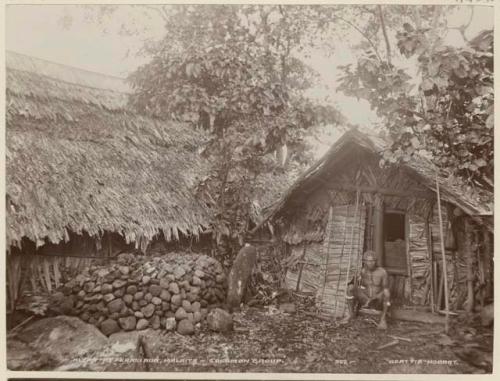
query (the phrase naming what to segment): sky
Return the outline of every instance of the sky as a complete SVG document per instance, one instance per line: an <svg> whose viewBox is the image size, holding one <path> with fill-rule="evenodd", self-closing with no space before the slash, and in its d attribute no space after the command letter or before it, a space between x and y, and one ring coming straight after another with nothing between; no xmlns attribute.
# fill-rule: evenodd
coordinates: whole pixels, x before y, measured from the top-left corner
<svg viewBox="0 0 500 381"><path fill-rule="evenodd" d="M8 5L6 9L6 49L59 63L105 74L124 78L145 62L145 58L135 55L146 39L160 39L163 35L163 27L161 18L146 17L141 7L121 6L115 15L107 19L103 26L86 19L87 10L78 5ZM366 101L359 101L335 91L338 82L339 66L355 62L357 57L351 47L352 43L356 43L360 38L354 31L349 41L335 41L336 50L333 56L329 57L320 49L310 52L312 56L305 61L320 74L319 84L309 92L310 96L319 98L328 95L331 100L352 123L368 127L379 121ZM473 19L466 33L469 38L482 30L493 26L493 15L492 8L484 6L475 6ZM460 26L469 18L470 7L461 7L460 11L449 15L449 26ZM117 32L125 21L132 27L140 27L141 33L137 35L122 36ZM458 31L451 31L447 37L447 43L454 45L463 44L463 40ZM323 152L330 145L325 143L318 153ZM339 134L333 134L332 139L336 138Z"/></svg>

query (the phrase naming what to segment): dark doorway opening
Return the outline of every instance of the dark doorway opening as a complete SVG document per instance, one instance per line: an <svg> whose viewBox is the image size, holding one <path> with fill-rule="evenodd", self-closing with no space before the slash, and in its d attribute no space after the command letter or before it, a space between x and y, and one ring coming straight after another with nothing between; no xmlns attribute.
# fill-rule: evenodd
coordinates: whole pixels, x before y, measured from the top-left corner
<svg viewBox="0 0 500 381"><path fill-rule="evenodd" d="M402 213L386 213L384 217L384 227L385 241L392 242L399 240L405 240L405 215Z"/></svg>
<svg viewBox="0 0 500 381"><path fill-rule="evenodd" d="M384 215L384 266L388 272L397 274L406 275L407 271L406 234L406 215L402 212L386 212Z"/></svg>

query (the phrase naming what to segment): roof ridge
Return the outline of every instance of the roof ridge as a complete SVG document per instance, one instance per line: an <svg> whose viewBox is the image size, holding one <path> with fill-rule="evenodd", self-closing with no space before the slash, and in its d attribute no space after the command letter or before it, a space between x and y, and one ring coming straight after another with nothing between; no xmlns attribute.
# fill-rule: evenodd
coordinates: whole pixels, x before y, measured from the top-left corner
<svg viewBox="0 0 500 381"><path fill-rule="evenodd" d="M80 84L82 83L68 81L60 78L55 78L51 76L41 73L37 73L32 71L25 70L17 68L8 68L9 71L14 71L24 73L26 73L30 75L34 75L45 78L46 80L53 81L61 82L66 84L72 86L82 87L95 90L121 94L121 95L125 96L129 96L131 93L127 92L107 87L99 87L93 86L89 84Z"/></svg>
<svg viewBox="0 0 500 381"><path fill-rule="evenodd" d="M6 50L6 68L9 69L39 74L52 79L82 86L108 90L127 94L131 92L129 85L126 82L126 78L123 78L73 66L60 63L42 58L32 56L10 50ZM8 61L13 59L13 63ZM71 77L70 81L67 77Z"/></svg>
<svg viewBox="0 0 500 381"><path fill-rule="evenodd" d="M125 81L127 77L121 77L114 75L107 74L83 68L65 64L47 59L26 54L15 51L6 48L6 53L16 55L22 56L27 58L45 62L59 66L69 68L75 70L82 71L106 77L120 80Z"/></svg>

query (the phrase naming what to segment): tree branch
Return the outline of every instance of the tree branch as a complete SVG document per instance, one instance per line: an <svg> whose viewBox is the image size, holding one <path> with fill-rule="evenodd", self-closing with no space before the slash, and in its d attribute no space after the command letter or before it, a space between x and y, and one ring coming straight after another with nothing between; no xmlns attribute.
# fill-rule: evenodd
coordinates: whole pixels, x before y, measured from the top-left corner
<svg viewBox="0 0 500 381"><path fill-rule="evenodd" d="M337 15L333 16L333 17L341 21L342 21L350 26L360 33L368 42L372 47L376 55L380 62L384 62L380 55L376 46L368 36L359 28L358 27L342 17Z"/></svg>
<svg viewBox="0 0 500 381"><path fill-rule="evenodd" d="M458 30L460 33L465 42L469 42L465 34L465 32L470 25L472 21L474 13L474 7L471 7L471 10L470 15L468 21L464 24L458 27L451 27L448 29L453 30Z"/></svg>
<svg viewBox="0 0 500 381"><path fill-rule="evenodd" d="M384 18L382 9L381 5L377 5L379 17L385 42L387 53L387 61L391 66L391 48L388 36Z"/></svg>
<svg viewBox="0 0 500 381"><path fill-rule="evenodd" d="M412 7L414 17L417 30L422 28L421 18L420 16L419 9L417 6L413 6L415 7Z"/></svg>

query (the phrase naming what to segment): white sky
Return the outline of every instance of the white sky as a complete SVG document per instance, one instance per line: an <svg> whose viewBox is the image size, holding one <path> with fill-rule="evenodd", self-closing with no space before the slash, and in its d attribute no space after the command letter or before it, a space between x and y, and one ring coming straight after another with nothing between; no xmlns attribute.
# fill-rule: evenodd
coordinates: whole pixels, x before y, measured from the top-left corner
<svg viewBox="0 0 500 381"><path fill-rule="evenodd" d="M145 61L143 57L137 57L134 53L142 45L145 38L160 39L164 33L161 19L145 18L139 7L122 6L113 21L107 26L110 32L104 33L101 27L84 19L82 8L74 5L8 5L6 9L6 49L60 63L114 76L125 77ZM335 91L339 65L355 62L356 58L347 41L337 41L334 56L328 57L321 51L313 52L307 63L321 75L321 85L309 93L314 96L329 96L331 100L353 123L368 126L377 121L375 114L371 111L367 102L347 97ZM473 36L482 30L493 26L493 8L482 6L476 6L472 22L467 31L467 37ZM140 35L124 36L116 32L125 19L137 23L144 29ZM467 19L470 11L470 7L463 7L454 15L450 15L449 24L459 26ZM452 44L460 44L464 42L457 30L448 35L448 42ZM73 23L69 30L62 27L63 16L72 17ZM360 37L354 31L352 36L355 40Z"/></svg>

